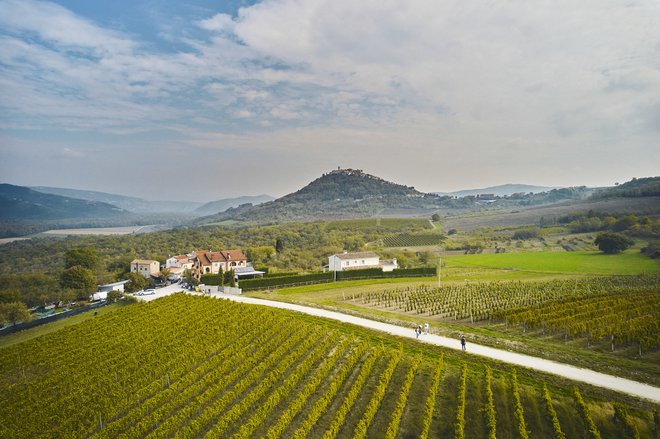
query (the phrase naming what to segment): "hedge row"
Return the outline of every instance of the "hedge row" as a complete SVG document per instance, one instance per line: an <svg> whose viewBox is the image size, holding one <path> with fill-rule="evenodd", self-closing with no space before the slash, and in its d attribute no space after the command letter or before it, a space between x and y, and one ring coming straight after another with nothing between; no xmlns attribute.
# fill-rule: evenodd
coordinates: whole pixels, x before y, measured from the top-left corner
<svg viewBox="0 0 660 439"><path fill-rule="evenodd" d="M332 282L335 278L335 272L330 272L274 277L268 277L244 280L239 282L240 288L245 291L286 286L292 286L306 284ZM394 278L409 277L431 277L436 276L436 267L420 267L422 268L403 269L399 269L389 272L384 272L379 268L375 268L356 270L340 271L336 272L336 281L360 279Z"/></svg>

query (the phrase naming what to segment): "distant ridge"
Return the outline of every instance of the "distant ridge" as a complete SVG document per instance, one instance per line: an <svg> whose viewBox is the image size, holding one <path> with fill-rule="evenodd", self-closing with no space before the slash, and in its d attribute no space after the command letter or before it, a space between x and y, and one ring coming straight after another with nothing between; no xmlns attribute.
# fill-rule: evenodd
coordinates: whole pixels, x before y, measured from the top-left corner
<svg viewBox="0 0 660 439"><path fill-rule="evenodd" d="M94 201L43 193L25 187L6 184L0 184L0 219L7 220L39 220L37 221L88 218L119 218L131 214L125 210L104 202Z"/></svg>
<svg viewBox="0 0 660 439"><path fill-rule="evenodd" d="M547 192L554 189L558 189L561 187L550 187L521 184L502 184L504 185L493 186L481 189L473 189L450 192L435 192L435 194L442 195L446 195L460 197L490 194L497 196L507 196L519 193L538 193Z"/></svg>
<svg viewBox="0 0 660 439"><path fill-rule="evenodd" d="M230 219L263 222L277 222L281 221L365 217L372 216L386 209L432 209L437 203L437 196L422 193L411 187L390 182L357 169L337 169L324 174L299 190L275 200L256 206L246 206L229 209L225 212L200 219L200 223L210 223Z"/></svg>
<svg viewBox="0 0 660 439"><path fill-rule="evenodd" d="M111 204L128 211L139 214L174 212L186 213L190 213L204 204L200 202L186 201L150 201L135 197L95 191L39 186L31 187L31 189L39 192L92 201L97 201Z"/></svg>
<svg viewBox="0 0 660 439"><path fill-rule="evenodd" d="M221 199L207 203L195 209L195 213L202 215L211 215L211 214L223 212L230 208L235 208L246 204L257 205L276 199L269 195L261 194L263 195L251 196L244 196L235 198Z"/></svg>

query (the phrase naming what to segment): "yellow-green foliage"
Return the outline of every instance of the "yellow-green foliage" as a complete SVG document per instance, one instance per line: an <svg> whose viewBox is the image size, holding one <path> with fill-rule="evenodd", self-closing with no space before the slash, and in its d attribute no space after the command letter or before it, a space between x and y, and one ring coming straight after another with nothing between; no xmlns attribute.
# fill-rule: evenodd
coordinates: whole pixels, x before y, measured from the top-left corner
<svg viewBox="0 0 660 439"><path fill-rule="evenodd" d="M419 438L466 434L472 437L489 437L493 422L471 422L484 419L484 407L494 405L499 411L492 411L500 436L519 430L519 422L504 407L513 407L511 392L493 391L491 402L472 404L466 397L479 399L484 387L489 387L483 370L488 365L496 382L508 381L509 373L505 366L466 354L427 346L414 340L402 342L392 337L287 311L203 297L178 294L148 303L126 306L42 336L4 348L0 357L0 437L11 439L65 437L113 438L120 437L354 437L386 437L405 432ZM648 403L603 399L604 393L588 393L590 404L604 411L617 401L623 405L618 409L620 422L595 421L603 437L625 437L633 424L645 438L653 428L651 417L642 415L658 408ZM552 431L552 422L535 408L543 407L539 376L528 371L518 373L521 378L516 391L537 400L525 408L529 431ZM547 385L558 398L552 401L567 432L574 433L582 420L562 391L571 385L560 379ZM425 372L434 369L432 380Z"/></svg>

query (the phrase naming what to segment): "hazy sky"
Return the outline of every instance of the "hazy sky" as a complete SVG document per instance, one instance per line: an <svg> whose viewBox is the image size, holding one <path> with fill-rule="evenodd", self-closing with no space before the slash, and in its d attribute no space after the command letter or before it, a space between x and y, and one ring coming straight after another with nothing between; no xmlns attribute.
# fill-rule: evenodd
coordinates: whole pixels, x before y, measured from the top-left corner
<svg viewBox="0 0 660 439"><path fill-rule="evenodd" d="M279 196L293 191L336 166L356 168L423 191L447 191L510 183L525 183L551 186L606 185L660 173L660 5L659 1L561 0L468 1L464 0L291 0L266 1L158 0L66 1L0 0L0 181L20 185L44 185L105 191L154 199L206 200L264 193Z"/></svg>

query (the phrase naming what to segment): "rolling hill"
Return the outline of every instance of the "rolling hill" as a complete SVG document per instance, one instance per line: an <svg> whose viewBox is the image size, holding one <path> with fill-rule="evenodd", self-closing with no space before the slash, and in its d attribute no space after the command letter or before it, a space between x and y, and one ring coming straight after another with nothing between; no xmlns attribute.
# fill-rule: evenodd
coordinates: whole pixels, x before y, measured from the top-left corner
<svg viewBox="0 0 660 439"><path fill-rule="evenodd" d="M151 201L140 198L94 191L72 189L40 186L30 187L35 191L67 197L100 202L111 204L128 211L138 214L163 213L164 212L192 213L205 203L190 201Z"/></svg>
<svg viewBox="0 0 660 439"><path fill-rule="evenodd" d="M352 218L369 217L380 213L387 209L411 210L417 212L429 212L441 205L443 198L435 195L422 193L411 187L390 182L375 176L365 173L360 170L342 169L324 174L301 189L278 199L256 206L245 206L229 209L222 213L199 219L199 224L210 223L231 219L236 220L262 222L277 222L293 220L307 220L337 218Z"/></svg>
<svg viewBox="0 0 660 439"><path fill-rule="evenodd" d="M521 193L537 193L546 192L555 189L559 189L556 187L537 186L524 184L505 184L503 185L493 186L480 189L472 189L449 192L435 192L439 195L447 195L459 197L472 196L487 194L491 194L497 196L506 196Z"/></svg>
<svg viewBox="0 0 660 439"><path fill-rule="evenodd" d="M474 196L460 197L419 192L414 187L393 183L360 170L348 169L338 169L324 174L301 189L276 200L256 206L244 206L229 209L225 212L198 219L197 224L217 223L227 220L248 221L258 223L293 221L307 221L319 219L337 219L378 217L424 217L436 212L456 214L470 210L477 211L555 203L560 201L585 198L591 191L583 187L573 188L553 189L539 194L521 193L505 197L496 196L486 201Z"/></svg>
<svg viewBox="0 0 660 439"><path fill-rule="evenodd" d="M76 218L118 218L129 215L127 211L110 204L98 201L92 201L38 192L29 188L7 184L0 184L0 220L58 220Z"/></svg>
<svg viewBox="0 0 660 439"><path fill-rule="evenodd" d="M245 204L258 205L275 199L272 196L263 194L264 195L250 196L244 196L235 198L221 199L207 203L195 209L194 213L201 215L209 215L220 212L223 212L230 208L235 208Z"/></svg>

